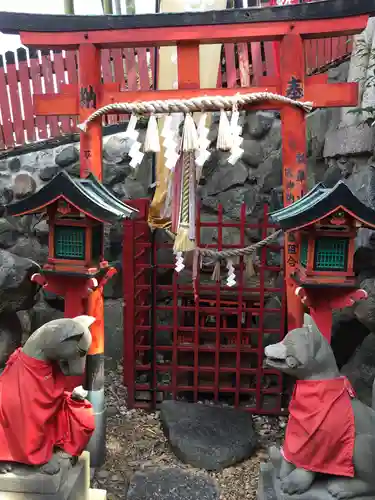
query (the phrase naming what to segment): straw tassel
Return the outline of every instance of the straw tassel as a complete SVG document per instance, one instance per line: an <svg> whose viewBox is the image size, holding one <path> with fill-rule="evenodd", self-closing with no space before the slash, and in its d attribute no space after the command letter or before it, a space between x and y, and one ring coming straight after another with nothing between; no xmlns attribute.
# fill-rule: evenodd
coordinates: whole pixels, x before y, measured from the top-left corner
<svg viewBox="0 0 375 500"><path fill-rule="evenodd" d="M253 258L253 254L251 254L246 256L245 256L244 260L245 260L245 274L247 278L251 278L255 276L256 274L256 272L254 266Z"/></svg>
<svg viewBox="0 0 375 500"><path fill-rule="evenodd" d="M190 163L189 176L189 239L195 242L196 236L195 228L196 214L196 166L193 158Z"/></svg>
<svg viewBox="0 0 375 500"><path fill-rule="evenodd" d="M213 272L211 276L211 279L216 282L220 282L221 280L221 263L219 259L218 259L215 264L214 267Z"/></svg>
<svg viewBox="0 0 375 500"><path fill-rule="evenodd" d="M151 114L148 123L145 139L144 148L144 152L149 152L156 153L160 152L160 147L159 132L158 127L157 120L154 114Z"/></svg>
<svg viewBox="0 0 375 500"><path fill-rule="evenodd" d="M189 239L189 213L190 169L190 165L192 161L194 161L194 152L185 152L183 155L183 175L182 184L181 207L181 213L179 226L174 244L174 253L192 251L195 247L195 241Z"/></svg>
<svg viewBox="0 0 375 500"><path fill-rule="evenodd" d="M232 147L232 133L230 125L226 111L223 108L220 113L220 117L218 131L217 145L217 149L224 151L229 151Z"/></svg>

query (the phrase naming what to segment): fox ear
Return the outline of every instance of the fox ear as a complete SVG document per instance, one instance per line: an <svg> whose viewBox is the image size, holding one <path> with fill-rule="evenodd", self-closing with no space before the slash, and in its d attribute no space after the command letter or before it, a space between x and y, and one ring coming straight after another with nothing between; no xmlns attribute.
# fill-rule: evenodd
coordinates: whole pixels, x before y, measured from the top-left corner
<svg viewBox="0 0 375 500"><path fill-rule="evenodd" d="M315 325L315 323L312 318L309 314L305 313L304 316L304 322L303 326L306 327L311 327Z"/></svg>
<svg viewBox="0 0 375 500"><path fill-rule="evenodd" d="M86 315L82 315L71 319L74 321L85 328L89 328L96 320L96 318L91 316Z"/></svg>
<svg viewBox="0 0 375 500"><path fill-rule="evenodd" d="M320 340L323 336L315 322L311 316L305 313L304 316L304 327L310 332L314 334L314 338L319 338Z"/></svg>

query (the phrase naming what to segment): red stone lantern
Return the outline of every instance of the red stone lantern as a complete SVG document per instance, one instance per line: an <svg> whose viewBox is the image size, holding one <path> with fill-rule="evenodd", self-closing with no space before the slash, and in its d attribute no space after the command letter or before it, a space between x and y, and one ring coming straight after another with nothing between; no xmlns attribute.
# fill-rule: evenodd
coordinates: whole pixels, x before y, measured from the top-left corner
<svg viewBox="0 0 375 500"><path fill-rule="evenodd" d="M286 261L295 270L291 275L295 285L295 294L299 296L304 304L310 308L310 313L326 338L330 340L332 323L332 309L345 307L351 305L357 300L367 297L366 291L358 290L353 265L355 246L355 240L359 227L375 229L375 211L363 204L341 180L332 188L327 188L322 184L318 184L306 195L291 205L271 214L271 219L289 234Z"/></svg>
<svg viewBox="0 0 375 500"><path fill-rule="evenodd" d="M90 328L92 336L92 343L88 353L85 380L69 377L66 388L72 390L75 386L83 384L88 391L88 398L92 403L96 420L96 429L88 448L92 455L92 462L98 464L104 462L105 450L104 360L104 310L103 289L105 284L117 271L104 260L104 223L110 224L122 219L133 217L138 211L121 202L113 195L91 174L87 178L73 179L64 170L34 194L6 207L7 215L18 216L43 213L47 217L49 228L49 253L47 262L39 273L32 276L32 280L38 283L46 290L63 297L65 301L65 317L73 317L85 314L97 318Z"/></svg>

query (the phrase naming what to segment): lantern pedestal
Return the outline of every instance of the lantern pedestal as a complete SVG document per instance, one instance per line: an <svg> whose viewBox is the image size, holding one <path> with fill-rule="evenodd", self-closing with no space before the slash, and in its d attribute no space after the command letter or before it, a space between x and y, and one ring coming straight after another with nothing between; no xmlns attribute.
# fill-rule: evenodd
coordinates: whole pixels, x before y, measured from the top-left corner
<svg viewBox="0 0 375 500"><path fill-rule="evenodd" d="M329 343L331 341L332 319L332 309L340 309L351 306L357 301L367 299L368 296L366 291L362 289L353 289L349 290L345 288L339 288L323 289L318 287L312 288L297 287L295 293L301 300L302 304L309 307L311 316L315 322L317 326Z"/></svg>
<svg viewBox="0 0 375 500"><path fill-rule="evenodd" d="M85 314L97 318L91 328L92 342L87 357L86 372L84 377L69 377L66 390L70 391L81 384L88 392L87 398L92 404L96 424L94 433L87 448L91 455L91 460L93 468L102 465L105 460L105 434L106 424L104 390L104 306L103 289L108 280L118 272L113 266L99 270L93 277L87 274L65 273L43 269L40 273L32 275L31 280L39 284L46 290L63 297L65 301L65 317L70 318Z"/></svg>

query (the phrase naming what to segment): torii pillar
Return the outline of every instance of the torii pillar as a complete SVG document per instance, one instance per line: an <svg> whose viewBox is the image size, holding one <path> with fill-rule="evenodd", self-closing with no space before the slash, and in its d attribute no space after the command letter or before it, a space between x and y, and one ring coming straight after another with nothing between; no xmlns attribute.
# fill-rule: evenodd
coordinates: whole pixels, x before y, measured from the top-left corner
<svg viewBox="0 0 375 500"><path fill-rule="evenodd" d="M233 95L238 92L245 93L266 91L281 94L296 100L311 101L315 108L326 107L345 107L356 106L358 102L358 87L356 83L344 83L328 84L328 75L319 75L306 77L303 40L322 37L334 37L362 32L367 23L368 15L354 15L342 18L295 20L246 24L234 20L232 24L216 22L214 30L211 24L194 25L194 29L188 26L162 26L165 14L158 14L155 18L156 27L152 24L140 28L46 33L22 32L21 39L24 44L40 48L53 47L67 50L78 47L79 59L79 84L63 86L61 94L34 95L35 115L78 115L81 122L98 107L117 102L162 99L174 99L189 98L199 95ZM229 89L196 89L194 80L190 86L187 82L183 89L162 91L119 92L119 84L102 84L100 78L100 48L158 46L178 44L178 72L190 73L188 68L196 67L196 59L199 55L199 43L251 42L261 40L280 42L280 77L272 78L264 77L260 87ZM273 102L250 106L246 109L277 109L281 110L282 136L283 185L284 206L290 204L306 193L307 173L306 124L304 112L296 107ZM81 134L81 175L85 176L90 170L100 179L102 174L101 157L102 135L100 120L89 124L87 132ZM303 305L295 293L296 286L291 277L296 263L295 246L290 235L285 242L285 275L288 310L288 330L298 327L303 325ZM193 13L202 18L210 13ZM297 9L301 6L291 6L282 9ZM315 10L314 4L304 6ZM261 15L262 8L256 12Z"/></svg>

